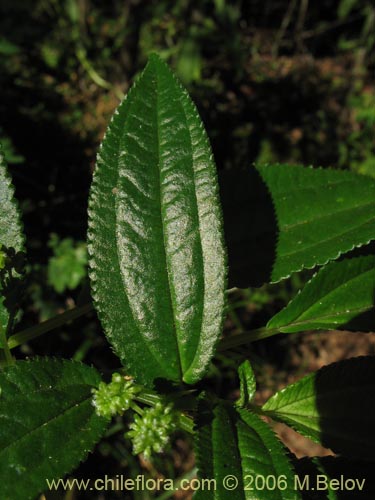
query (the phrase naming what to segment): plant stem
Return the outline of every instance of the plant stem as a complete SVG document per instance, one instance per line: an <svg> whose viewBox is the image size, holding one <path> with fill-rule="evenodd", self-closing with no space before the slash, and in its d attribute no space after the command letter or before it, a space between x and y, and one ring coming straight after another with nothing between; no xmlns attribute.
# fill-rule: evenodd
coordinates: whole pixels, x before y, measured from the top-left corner
<svg viewBox="0 0 375 500"><path fill-rule="evenodd" d="M219 342L217 350L220 352L231 349L238 346L249 343L269 337L280 333L278 329L274 329L263 327L261 328L247 331L240 334L234 335L224 339Z"/></svg>
<svg viewBox="0 0 375 500"><path fill-rule="evenodd" d="M135 399L136 401L152 406L156 403L164 399L153 393L144 392L136 395ZM181 413L179 417L179 422L181 429L191 434L194 434L194 421L189 417L185 414Z"/></svg>
<svg viewBox="0 0 375 500"><path fill-rule="evenodd" d="M0 341L2 345L3 352L5 360L5 367L14 363L14 360L11 354L6 335L4 328L0 325Z"/></svg>
<svg viewBox="0 0 375 500"><path fill-rule="evenodd" d="M141 416L143 415L143 411L136 403L132 402L130 408L131 406L131 409L137 413L137 414Z"/></svg>
<svg viewBox="0 0 375 500"><path fill-rule="evenodd" d="M92 311L93 307L91 303L76 307L56 316L37 325L26 329L11 336L8 341L9 349L12 349L22 344L40 336L56 328L80 317Z"/></svg>

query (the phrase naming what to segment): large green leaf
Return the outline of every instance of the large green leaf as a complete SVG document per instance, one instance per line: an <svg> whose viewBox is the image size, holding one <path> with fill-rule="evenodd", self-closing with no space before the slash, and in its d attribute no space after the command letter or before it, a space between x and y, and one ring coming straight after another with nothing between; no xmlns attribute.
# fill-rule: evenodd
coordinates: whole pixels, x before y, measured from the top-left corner
<svg viewBox="0 0 375 500"><path fill-rule="evenodd" d="M91 388L97 386L100 381L99 374L92 368L79 363L52 359L38 359L31 361L20 361L0 373L0 498L7 500L19 500L33 499L40 492L47 489L46 480L61 478L85 458L106 429L108 421L96 415L91 399Z"/></svg>
<svg viewBox="0 0 375 500"><path fill-rule="evenodd" d="M375 455L375 357L358 357L332 364L317 371L288 386L275 394L264 404L263 409L266 414L274 419L290 425L297 431L340 454L353 458L373 460Z"/></svg>
<svg viewBox="0 0 375 500"><path fill-rule="evenodd" d="M277 329L281 332L291 333L313 329L326 329L343 327L356 330L373 330L375 326L375 256L371 255L349 259L338 262L329 263L322 269L309 281L298 295L281 311L268 322L267 327L271 329ZM371 315L372 320L368 325L366 319Z"/></svg>
<svg viewBox="0 0 375 500"><path fill-rule="evenodd" d="M222 225L215 168L207 138L194 105L168 68L157 56L152 56L137 82L114 116L100 150L91 191L89 210L89 238L90 272L94 301L105 331L116 352L137 381L151 385L157 378L194 383L202 377L213 354L214 346L221 332L223 317L225 278L225 253L222 238Z"/></svg>
<svg viewBox="0 0 375 500"><path fill-rule="evenodd" d="M277 282L304 268L312 268L318 265L322 265L353 249L375 239L375 179L346 171L286 165L263 165L237 172L229 172L221 180L221 185L226 237L228 246L230 286L246 287L260 284L264 282Z"/></svg>
<svg viewBox="0 0 375 500"><path fill-rule="evenodd" d="M350 172L327 169L302 168L297 166L279 165L281 166L261 166L257 167L271 194L275 208L279 231L275 263L272 272L272 281L278 281L303 268L311 268L336 258L341 254L375 239L375 180L364 176L356 175Z"/></svg>
<svg viewBox="0 0 375 500"><path fill-rule="evenodd" d="M196 441L196 452L198 468L200 478L216 481L214 487L199 490L194 498L198 500L256 500L271 499L277 500L300 499L299 492L294 490L294 471L287 457L287 451L267 424L256 415L246 410L232 408L221 403L213 406L204 401L200 401Z"/></svg>
<svg viewBox="0 0 375 500"><path fill-rule="evenodd" d="M17 202L14 196L14 189L9 175L4 157L0 145L0 204L1 208L0 217L0 258L4 263L5 256L15 255L19 252L23 250L24 242L23 230L22 226ZM6 306L5 301L9 291L4 289L8 287L10 283L7 280L7 285L5 285L6 271L3 266L0 266L0 329L6 330L9 318L9 306ZM13 282L17 278L13 277Z"/></svg>

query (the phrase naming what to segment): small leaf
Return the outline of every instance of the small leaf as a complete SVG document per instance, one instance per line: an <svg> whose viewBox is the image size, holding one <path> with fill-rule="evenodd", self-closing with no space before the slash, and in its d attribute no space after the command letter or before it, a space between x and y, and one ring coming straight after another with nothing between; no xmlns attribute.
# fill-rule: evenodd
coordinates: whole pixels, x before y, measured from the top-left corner
<svg viewBox="0 0 375 500"><path fill-rule="evenodd" d="M291 426L297 431L337 453L353 458L368 460L373 460L375 453L375 357L358 357L332 364L317 371L286 387L272 396L262 408L266 414L275 420L283 422Z"/></svg>
<svg viewBox="0 0 375 500"><path fill-rule="evenodd" d="M97 416L92 402L91 391L93 387L97 387L100 381L100 377L96 370L81 363L51 359L38 359L31 361L20 361L0 373L0 497L5 499L10 498L16 500L33 499L39 493L47 488L46 480L61 478L83 460L99 439L107 427L108 419Z"/></svg>
<svg viewBox="0 0 375 500"><path fill-rule="evenodd" d="M74 290L86 276L87 257L86 244L82 242L75 242L70 238L66 238L61 240L53 233L48 245L53 249L54 255L49 259L47 271L48 271L48 283L53 286L57 293L62 293L67 289Z"/></svg>
<svg viewBox="0 0 375 500"><path fill-rule="evenodd" d="M238 370L240 381L240 397L236 403L240 406L245 406L251 402L255 396L256 388L256 383L255 376L250 363L247 359L246 361L241 364Z"/></svg>
<svg viewBox="0 0 375 500"><path fill-rule="evenodd" d="M194 383L202 377L213 354L215 344L221 333L225 292L225 252L223 244L221 216L215 167L206 135L194 105L166 65L156 56L152 56L136 84L113 117L99 154L90 197L88 244L90 272L94 301L105 332L118 355L138 382L149 385L159 378Z"/></svg>
<svg viewBox="0 0 375 500"><path fill-rule="evenodd" d="M275 500L297 499L301 498L298 492L294 490L294 471L287 457L287 451L267 424L254 414L242 409L235 409L220 403L212 406L206 401L201 401L199 405L200 413L198 417L196 444L196 450L198 469L200 478L216 480L216 489L197 491L195 498L205 500L262 500L271 498ZM228 488L237 482L237 486L232 489ZM227 477L231 476L226 484Z"/></svg>
<svg viewBox="0 0 375 500"><path fill-rule="evenodd" d="M375 327L374 301L375 289L375 256L370 255L329 263L322 269L309 281L298 295L281 311L268 322L267 328L277 329L281 332L289 333L315 329L330 329L343 327L348 329L372 331ZM367 326L365 319L371 315L372 323Z"/></svg>

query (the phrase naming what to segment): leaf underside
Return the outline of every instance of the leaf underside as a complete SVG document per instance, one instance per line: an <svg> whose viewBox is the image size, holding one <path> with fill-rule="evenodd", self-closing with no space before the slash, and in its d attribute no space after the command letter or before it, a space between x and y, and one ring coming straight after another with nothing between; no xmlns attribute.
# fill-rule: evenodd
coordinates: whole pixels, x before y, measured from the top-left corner
<svg viewBox="0 0 375 500"><path fill-rule="evenodd" d="M7 500L18 500L33 499L40 492L47 489L47 480L61 478L87 456L106 429L108 421L96 415L91 400L91 388L97 386L100 380L99 374L92 368L77 362L65 361L53 359L38 359L31 361L18 361L15 366L8 367L0 373L0 498Z"/></svg>
<svg viewBox="0 0 375 500"><path fill-rule="evenodd" d="M8 248L14 248L15 251L22 251L24 244L24 238L18 205L16 200L14 197L14 190L0 146L0 202L1 206L0 225L0 246L4 246Z"/></svg>
<svg viewBox="0 0 375 500"><path fill-rule="evenodd" d="M2 151L0 145L0 204L1 208L0 217L0 251L6 253L8 249L13 249L16 253L22 251L24 246L24 242L23 229L21 221L20 214L17 202L14 196L14 189L10 178ZM9 318L8 308L4 305L4 298L2 295L2 285L0 281L0 328L6 330Z"/></svg>
<svg viewBox="0 0 375 500"><path fill-rule="evenodd" d="M272 418L292 426L298 432L344 456L366 460L373 460L375 455L375 433L374 429L375 415L375 357L358 357L332 364L317 371L288 386L275 394L265 403L262 409Z"/></svg>
<svg viewBox="0 0 375 500"><path fill-rule="evenodd" d="M137 381L149 385L160 379L193 383L202 377L213 354L213 350L222 328L226 273L222 226L215 167L206 135L194 105L168 68L157 56L152 56L144 71L115 114L105 136L99 153L89 201L89 233L90 276L95 305L105 331L116 353Z"/></svg>
<svg viewBox="0 0 375 500"><path fill-rule="evenodd" d="M199 478L216 479L216 488L209 491L198 490L194 498L198 500L264 500L269 499L271 493L274 500L300 499L299 492L293 490L293 469L287 457L287 451L267 424L262 421L258 416L246 410L235 409L220 403L210 410L206 403L201 401L199 406L200 414L198 418L195 444ZM268 477L273 475L276 479L282 476L286 480L281 489L276 487L271 491L266 487L258 489L251 479L255 480L256 476ZM229 475L234 476L238 481L237 487L233 490L226 489L222 479Z"/></svg>
<svg viewBox="0 0 375 500"><path fill-rule="evenodd" d="M281 311L268 322L267 327L273 329L277 329L281 332L289 333L315 329L321 329L344 328L352 330L373 331L375 326L375 256L370 255L329 263L323 268L310 280L296 297Z"/></svg>

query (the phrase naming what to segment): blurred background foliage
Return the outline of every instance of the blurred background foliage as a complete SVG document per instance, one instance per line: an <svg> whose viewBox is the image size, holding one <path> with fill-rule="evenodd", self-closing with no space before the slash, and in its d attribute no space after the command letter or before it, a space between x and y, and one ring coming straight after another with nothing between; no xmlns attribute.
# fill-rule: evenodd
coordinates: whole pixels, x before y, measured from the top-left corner
<svg viewBox="0 0 375 500"><path fill-rule="evenodd" d="M87 258L85 245L87 200L96 151L112 113L145 63L149 52L156 51L174 68L196 102L210 137L218 168L235 170L257 162L280 162L349 169L362 174L375 176L375 97L373 76L375 68L375 8L372 0L227 0L1 0L0 5L0 137L20 201L27 238L28 270L20 330L89 299L86 271ZM129 445L120 437L124 424L118 420L94 455L74 473L79 477L98 477L106 473L136 476L140 471L153 477L162 474L172 478L191 473L193 462L190 441L177 435L170 457L161 457L152 466L131 456ZM36 354L60 355L93 363L106 374L118 367L118 362L107 345L93 314L18 349L19 357ZM272 287L266 285L258 289L232 292L225 331L236 332L259 326L286 303L311 273L307 272ZM271 390L290 370L298 335L289 340L270 339L256 345L249 353L260 379L260 389ZM237 384L234 368L243 354L238 350L232 362L218 355L206 382L225 396L231 395ZM146 499L153 497L150 493L134 492L128 498ZM308 369L305 358L295 373ZM116 493L107 493L105 498L119 498Z"/></svg>

